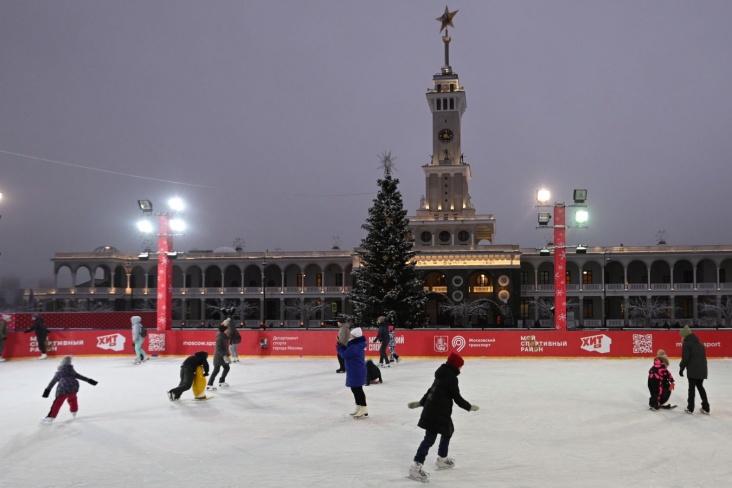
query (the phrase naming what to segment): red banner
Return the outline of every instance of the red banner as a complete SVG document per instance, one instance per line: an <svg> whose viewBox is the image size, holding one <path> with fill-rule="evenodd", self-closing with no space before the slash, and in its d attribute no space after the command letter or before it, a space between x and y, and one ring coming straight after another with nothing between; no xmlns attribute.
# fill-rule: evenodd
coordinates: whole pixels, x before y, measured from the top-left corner
<svg viewBox="0 0 732 488"><path fill-rule="evenodd" d="M454 351L466 357L527 358L616 358L651 357L661 348L670 356L681 356L681 340L678 330L607 331L603 330L563 331L547 330L481 331L449 330L415 330L397 331L395 335L397 354L407 357L442 357ZM242 341L237 350L241 356L267 357L322 357L335 356L336 329L324 330L270 330L265 331L241 329ZM50 356L77 355L134 355L130 329L118 330L76 330L50 331L47 344ZM201 350L213 353L216 329L208 330L149 331L143 348L151 355L189 355ZM708 358L732 357L732 330L695 330L694 332L704 344ZM11 333L7 338L4 357L9 358L33 357L39 354L35 334ZM372 342L377 330L368 330L364 332L368 340L367 357L378 359L379 344Z"/></svg>

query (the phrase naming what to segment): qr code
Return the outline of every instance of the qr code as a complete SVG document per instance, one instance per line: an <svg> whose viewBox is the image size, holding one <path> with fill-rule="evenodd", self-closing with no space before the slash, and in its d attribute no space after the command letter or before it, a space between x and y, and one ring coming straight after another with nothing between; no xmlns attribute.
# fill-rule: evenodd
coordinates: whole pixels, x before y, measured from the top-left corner
<svg viewBox="0 0 732 488"><path fill-rule="evenodd" d="M653 354L653 343L651 334L633 334L633 354Z"/></svg>
<svg viewBox="0 0 732 488"><path fill-rule="evenodd" d="M165 334L161 334L149 333L148 335L149 341L148 346L148 350L152 352L154 351L159 352L165 352Z"/></svg>

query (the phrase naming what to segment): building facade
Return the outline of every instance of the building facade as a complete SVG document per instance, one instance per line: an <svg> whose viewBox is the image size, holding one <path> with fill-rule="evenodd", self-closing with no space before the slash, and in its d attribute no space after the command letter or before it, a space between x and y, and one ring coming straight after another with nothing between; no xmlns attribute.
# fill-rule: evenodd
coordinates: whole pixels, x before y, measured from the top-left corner
<svg viewBox="0 0 732 488"><path fill-rule="evenodd" d="M423 273L425 289L430 292L427 308L428 326L452 325L455 321L449 306L479 302L486 306L469 317L469 327L505 327L552 326L555 272L553 258L533 249L493 244L497 224L492 214L477 214L470 197L471 168L462 150L462 117L467 107L466 93L449 62L450 35L444 31L444 63L426 94L432 120L432 157L423 167L426 188L415 214L409 218L417 254L417 268ZM591 247L583 254L566 254L568 327L608 327L682 325L729 325L732 310L732 246L657 246L639 247ZM242 326L311 327L351 310L345 295L352 289L352 272L359 264L356 252L337 249L319 252L284 252L250 253L223 247L215 251L194 251L178 254L173 269L173 327L200 327L221 317L221 308L235 308ZM121 252L109 245L88 253L58 253L53 257L54 287L25 291L25 299L33 309L45 311L93 310L148 310L155 307L157 268L156 261L140 261L137 255Z"/></svg>

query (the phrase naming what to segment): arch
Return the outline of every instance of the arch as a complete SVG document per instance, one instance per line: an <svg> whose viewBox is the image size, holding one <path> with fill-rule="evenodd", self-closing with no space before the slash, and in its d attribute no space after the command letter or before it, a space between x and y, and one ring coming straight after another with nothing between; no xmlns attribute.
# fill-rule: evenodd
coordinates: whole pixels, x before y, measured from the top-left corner
<svg viewBox="0 0 732 488"><path fill-rule="evenodd" d="M477 270L469 275L468 280L469 299L474 296L477 298L484 298L493 295L495 283L493 275L489 272L485 270Z"/></svg>
<svg viewBox="0 0 732 488"><path fill-rule="evenodd" d="M670 283L671 273L670 265L664 260L655 260L651 265L651 283Z"/></svg>
<svg viewBox="0 0 732 488"><path fill-rule="evenodd" d="M204 287L210 287L217 288L222 286L222 282L223 276L221 269L216 265L210 265L205 269L204 274Z"/></svg>
<svg viewBox="0 0 732 488"><path fill-rule="evenodd" d="M91 283L91 274L90 270L86 265L82 265L76 269L76 273L74 285L77 288L88 288Z"/></svg>
<svg viewBox="0 0 732 488"><path fill-rule="evenodd" d="M717 269L715 263L710 259L703 259L697 264L696 279L696 283L717 283Z"/></svg>
<svg viewBox="0 0 732 488"><path fill-rule="evenodd" d="M288 287L303 287L302 278L302 270L298 265L294 264L288 264L284 269L284 281L283 286Z"/></svg>
<svg viewBox="0 0 732 488"><path fill-rule="evenodd" d="M673 273L673 284L682 283L689 284L693 283L693 267L690 261L684 259L678 261L674 264Z"/></svg>
<svg viewBox="0 0 732 488"><path fill-rule="evenodd" d="M440 271L428 271L424 276L423 281L424 279L425 289L428 291L432 291L440 293L447 293L447 282L446 275Z"/></svg>
<svg viewBox="0 0 732 488"><path fill-rule="evenodd" d="M242 274L239 266L234 265L230 265L225 268L223 281L224 287L229 288L237 288L241 287Z"/></svg>
<svg viewBox="0 0 732 488"><path fill-rule="evenodd" d="M188 288L194 287L199 288L203 287L203 272L200 266L194 265L188 267L185 272L185 287Z"/></svg>
<svg viewBox="0 0 732 488"><path fill-rule="evenodd" d="M323 286L323 282L322 280L323 274L320 266L311 263L305 266L304 270L305 278L305 287L316 287Z"/></svg>
<svg viewBox="0 0 732 488"><path fill-rule="evenodd" d="M180 288L184 287L184 275L182 270L180 266L174 264L173 268L172 279L172 287L176 288Z"/></svg>
<svg viewBox="0 0 732 488"><path fill-rule="evenodd" d="M99 265L94 268L94 279L92 285L94 287L111 287L111 276L112 274L109 267L106 265Z"/></svg>
<svg viewBox="0 0 732 488"><path fill-rule="evenodd" d="M648 270L647 265L643 262L639 260L632 260L628 265L627 269L628 283L631 284L648 284Z"/></svg>
<svg viewBox="0 0 732 488"><path fill-rule="evenodd" d="M56 271L56 286L60 288L73 288L73 279L71 269L69 266L64 265L58 267Z"/></svg>

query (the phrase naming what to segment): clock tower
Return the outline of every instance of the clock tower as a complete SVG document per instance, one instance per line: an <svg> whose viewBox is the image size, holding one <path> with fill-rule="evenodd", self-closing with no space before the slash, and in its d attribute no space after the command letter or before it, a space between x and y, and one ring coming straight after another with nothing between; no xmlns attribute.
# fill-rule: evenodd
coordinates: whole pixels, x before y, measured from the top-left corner
<svg viewBox="0 0 732 488"><path fill-rule="evenodd" d="M429 163L423 166L426 188L415 217L410 218L416 246L467 246L473 249L480 241L492 243L495 226L493 215L478 216L472 203L469 188L471 170L462 151L461 119L466 109L466 94L457 74L452 69L449 58L451 38L446 26L453 26L452 19L457 12L450 12L446 9L445 14L437 20L442 22L444 50L444 64L439 72L432 77L432 85L426 94L428 105L432 115L432 153Z"/></svg>

